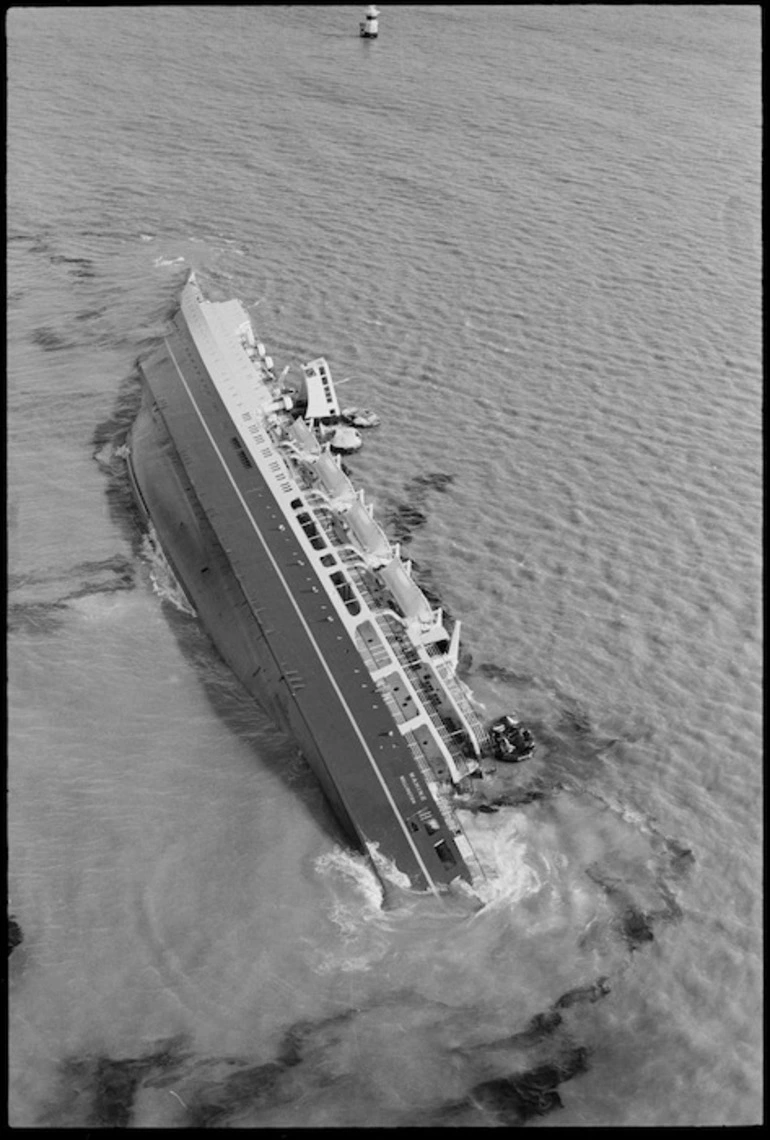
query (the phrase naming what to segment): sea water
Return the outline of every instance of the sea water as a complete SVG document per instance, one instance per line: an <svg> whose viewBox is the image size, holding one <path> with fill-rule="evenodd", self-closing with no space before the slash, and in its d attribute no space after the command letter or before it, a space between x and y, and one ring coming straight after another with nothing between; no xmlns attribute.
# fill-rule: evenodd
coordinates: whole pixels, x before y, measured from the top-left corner
<svg viewBox="0 0 770 1140"><path fill-rule="evenodd" d="M17 1126L739 1125L761 1120L760 16L757 6L385 7L376 42L358 39L359 9L341 6L15 8L8 14L8 159L9 897L24 938L10 959L10 1121ZM383 421L349 464L394 538L463 629L465 677L491 716L515 708L536 732L539 753L529 764L497 773L497 811L462 814L487 875L484 907L473 916L397 890L387 905L367 862L349 850L297 748L249 701L213 650L132 509L121 448L140 394L135 359L153 346L190 267L213 297L241 296L277 365L327 354L343 401L374 409Z"/></svg>

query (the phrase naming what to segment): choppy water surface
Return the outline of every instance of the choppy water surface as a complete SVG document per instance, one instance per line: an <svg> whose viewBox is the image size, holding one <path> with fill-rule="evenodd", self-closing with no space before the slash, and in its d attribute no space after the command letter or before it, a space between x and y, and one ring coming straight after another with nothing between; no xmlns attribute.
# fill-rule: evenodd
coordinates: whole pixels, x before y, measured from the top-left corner
<svg viewBox="0 0 770 1140"><path fill-rule="evenodd" d="M10 959L10 1115L15 1126L714 1125L758 1123L761 1111L761 830L759 9L750 7L412 7L383 9L376 43L356 38L361 10L343 7L17 8L8 17L9 890L24 939ZM241 295L278 363L325 352L348 400L375 409L383 421L350 464L430 586L464 623L470 683L491 714L518 707L542 742L535 761L499 775L496 812L465 812L468 830L489 872L488 904L472 918L403 896L384 909L374 876L347 850L302 758L245 698L184 605L132 511L119 448L138 401L135 358L153 344L189 266L215 295Z"/></svg>

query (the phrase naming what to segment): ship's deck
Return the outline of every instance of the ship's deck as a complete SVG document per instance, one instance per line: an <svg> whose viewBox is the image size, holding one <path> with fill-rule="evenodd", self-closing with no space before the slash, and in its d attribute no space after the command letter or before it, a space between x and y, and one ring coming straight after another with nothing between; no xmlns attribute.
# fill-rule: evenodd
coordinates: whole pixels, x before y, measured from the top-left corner
<svg viewBox="0 0 770 1140"><path fill-rule="evenodd" d="M373 842L419 885L436 888L458 876L471 880L472 875L454 840L461 838L445 820L452 818L446 803L437 804L432 830L424 829L425 809L437 798L428 788L429 777L410 742L396 732L387 703L365 667L327 596L317 588L317 580L272 488L245 452L228 413L189 334L179 326L162 352L144 366L145 376L196 494L240 584L252 614L276 662L285 699L318 763L323 766L322 783L333 787L364 844ZM286 479L285 464L275 469L276 483Z"/></svg>

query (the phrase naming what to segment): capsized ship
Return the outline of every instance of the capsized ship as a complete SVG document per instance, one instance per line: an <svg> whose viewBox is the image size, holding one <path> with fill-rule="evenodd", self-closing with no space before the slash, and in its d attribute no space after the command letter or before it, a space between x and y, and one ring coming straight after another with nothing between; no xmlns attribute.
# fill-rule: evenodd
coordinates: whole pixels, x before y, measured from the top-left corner
<svg viewBox="0 0 770 1140"><path fill-rule="evenodd" d="M248 691L298 743L351 842L368 854L380 876L417 890L439 893L464 881L473 889L482 883L484 874L458 819L451 797L484 771L484 759L525 759L535 745L513 715L486 729L457 674L460 628L432 606L412 576L411 565L384 533L363 493L352 484L334 447L341 413L329 366L323 357L285 368L279 377L239 300L207 301L191 271L162 345L139 364L143 381L142 405L128 439L127 458L134 494L141 511L154 528L169 563L215 646Z"/></svg>

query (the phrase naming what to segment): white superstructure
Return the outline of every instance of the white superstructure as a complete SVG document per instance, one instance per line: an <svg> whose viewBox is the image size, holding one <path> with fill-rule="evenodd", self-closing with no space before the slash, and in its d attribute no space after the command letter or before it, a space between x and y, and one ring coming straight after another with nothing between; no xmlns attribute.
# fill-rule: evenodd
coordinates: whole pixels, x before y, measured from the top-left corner
<svg viewBox="0 0 770 1140"><path fill-rule="evenodd" d="M244 462L258 467L281 508L285 526L290 527L388 707L437 799L442 804L441 784L456 784L477 768L488 737L471 704L467 689L456 676L459 642L459 621L448 632L441 608L433 608L412 576L410 562L401 558L399 547L389 542L362 490L356 490L329 446L318 439L318 421L339 411L328 362L320 357L303 366L305 385L300 393L302 414L297 415L297 393L275 379L271 360L256 339L247 313L239 301L215 302L205 300L192 274L182 293L182 311L197 348L240 437ZM465 858L473 859L469 845L459 836Z"/></svg>

